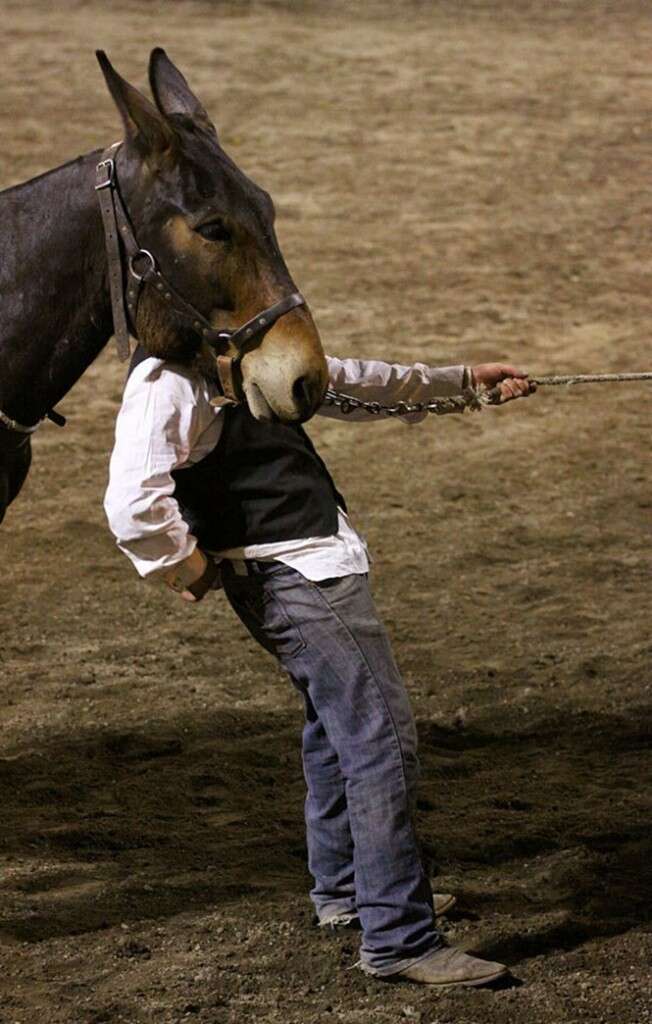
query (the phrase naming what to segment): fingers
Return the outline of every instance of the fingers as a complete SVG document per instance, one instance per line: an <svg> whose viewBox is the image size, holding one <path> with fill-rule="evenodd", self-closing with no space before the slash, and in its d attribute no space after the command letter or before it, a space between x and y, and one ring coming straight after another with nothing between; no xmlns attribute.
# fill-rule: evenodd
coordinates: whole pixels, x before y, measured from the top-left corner
<svg viewBox="0 0 652 1024"><path fill-rule="evenodd" d="M529 381L525 375L515 378L509 378L504 380L499 384L500 396L500 403L503 404L508 401L528 396L536 391L536 386Z"/></svg>
<svg viewBox="0 0 652 1024"><path fill-rule="evenodd" d="M520 380L509 378L502 381L499 387L501 395L501 402L504 402L518 398L521 395Z"/></svg>
<svg viewBox="0 0 652 1024"><path fill-rule="evenodd" d="M474 381L490 389L502 381L508 379L526 379L528 373L510 365L498 363L486 363L484 364L479 364L471 368Z"/></svg>

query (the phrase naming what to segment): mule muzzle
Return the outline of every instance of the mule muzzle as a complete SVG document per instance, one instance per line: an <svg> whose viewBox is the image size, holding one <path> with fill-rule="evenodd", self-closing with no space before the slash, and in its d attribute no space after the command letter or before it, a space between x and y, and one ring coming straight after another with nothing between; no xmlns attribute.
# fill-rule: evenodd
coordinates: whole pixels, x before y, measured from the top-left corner
<svg viewBox="0 0 652 1024"><path fill-rule="evenodd" d="M220 331L209 343L213 349L222 395L213 401L217 405L246 401L252 416L261 421L303 422L311 417L321 403L327 383L327 368L319 336L308 312L300 316L287 316L306 303L300 293L296 292L266 308L237 329ZM226 345L230 355L221 354Z"/></svg>

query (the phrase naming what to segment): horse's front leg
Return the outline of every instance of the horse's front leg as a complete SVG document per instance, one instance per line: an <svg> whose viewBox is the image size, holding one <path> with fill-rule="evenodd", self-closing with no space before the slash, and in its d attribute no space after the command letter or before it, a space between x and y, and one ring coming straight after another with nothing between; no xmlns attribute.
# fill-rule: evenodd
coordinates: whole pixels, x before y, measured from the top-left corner
<svg viewBox="0 0 652 1024"><path fill-rule="evenodd" d="M31 462L31 437L19 435L4 430L0 436L0 524L3 520L7 508L20 491L28 473Z"/></svg>

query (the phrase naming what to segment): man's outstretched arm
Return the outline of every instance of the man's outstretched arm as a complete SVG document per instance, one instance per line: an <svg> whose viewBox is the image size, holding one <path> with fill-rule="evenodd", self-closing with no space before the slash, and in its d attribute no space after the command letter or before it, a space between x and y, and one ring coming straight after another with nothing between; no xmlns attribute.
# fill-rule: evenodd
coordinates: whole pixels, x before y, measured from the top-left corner
<svg viewBox="0 0 652 1024"><path fill-rule="evenodd" d="M486 363L471 367L460 365L441 367L432 367L422 363L406 365L375 360L342 359L328 356L327 360L329 371L329 387L365 401L391 405L401 402L412 404L460 394L465 387L483 385L489 389L500 387L500 404L530 394L535 389L528 382L526 373L508 364ZM320 415L346 419L350 421L371 421L383 418L383 413L372 417L358 409L344 415L336 406L325 404L318 411ZM415 424L427 417L426 412L408 414L399 418Z"/></svg>

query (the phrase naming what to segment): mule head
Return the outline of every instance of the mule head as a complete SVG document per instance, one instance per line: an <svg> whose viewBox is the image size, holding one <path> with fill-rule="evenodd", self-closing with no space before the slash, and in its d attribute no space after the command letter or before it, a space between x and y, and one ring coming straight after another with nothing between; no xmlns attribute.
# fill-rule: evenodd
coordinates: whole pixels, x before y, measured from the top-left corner
<svg viewBox="0 0 652 1024"><path fill-rule="evenodd" d="M150 56L149 77L155 105L117 73L104 53L98 51L98 60L126 128L117 163L121 189L139 246L153 253L160 269L176 290L218 329L234 329L297 289L281 254L274 228L274 207L270 196L246 176L221 148L213 123L182 75L162 49L155 49ZM250 345L227 354L237 357L238 381L253 415L259 419L278 419L285 422L306 420L320 404L327 382L326 364L318 332L307 306L301 306L283 315L266 333L253 338ZM199 333L182 324L155 288L143 286L135 323L140 341L149 355L185 362L200 358L203 366L211 357Z"/></svg>

